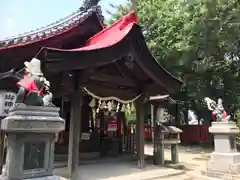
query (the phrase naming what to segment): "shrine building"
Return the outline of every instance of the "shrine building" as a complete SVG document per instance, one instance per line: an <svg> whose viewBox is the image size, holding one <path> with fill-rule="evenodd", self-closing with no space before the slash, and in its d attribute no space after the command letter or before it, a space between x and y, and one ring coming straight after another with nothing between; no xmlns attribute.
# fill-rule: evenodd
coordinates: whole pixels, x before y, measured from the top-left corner
<svg viewBox="0 0 240 180"><path fill-rule="evenodd" d="M17 71L23 69L25 61L29 61L34 57L42 61L42 69L44 74L51 84L51 91L54 96L54 104L61 108L61 117L66 120L66 124L65 131L61 132L56 139L56 159L68 155L68 164L71 174L75 171L79 162L78 157L85 153L96 153L100 156L117 153L118 155L128 150L136 151L138 155L138 163L139 167L144 167L144 105L151 95L167 94L171 95L179 92L182 86L182 82L170 74L153 56L149 50L138 22L136 14L132 12L118 20L108 27L103 26L103 17L101 13L101 8L95 3L89 0L88 4L81 8L71 15L57 22L38 30L27 33L0 41L0 72L3 73L15 68ZM13 92L17 92L16 85L17 79L11 76L6 73L6 77L0 80L0 85L1 89ZM136 110L136 133L129 132L126 123L124 112ZM127 147L126 139L136 142L131 148Z"/></svg>

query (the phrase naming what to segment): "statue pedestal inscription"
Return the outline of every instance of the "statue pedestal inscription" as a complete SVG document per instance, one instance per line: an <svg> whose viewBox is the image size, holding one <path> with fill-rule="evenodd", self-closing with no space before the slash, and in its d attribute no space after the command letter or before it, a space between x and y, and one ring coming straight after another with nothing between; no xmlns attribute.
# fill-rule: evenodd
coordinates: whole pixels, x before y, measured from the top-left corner
<svg viewBox="0 0 240 180"><path fill-rule="evenodd" d="M4 179L8 180L15 179L36 179L40 180L51 179L61 179L58 177L53 175L54 150L55 140L55 134L59 132L65 128L65 122L59 115L59 108L54 107L32 106L27 106L24 104L17 104L14 108L9 114L9 116L2 120L1 129L7 132L7 151L6 168L0 179Z"/></svg>
<svg viewBox="0 0 240 180"><path fill-rule="evenodd" d="M210 159L207 163L206 175L214 177L221 177L221 178L225 176L236 176L240 175L240 154L238 151L237 153L236 144L236 136L239 132L239 128L237 127L235 122L228 121L223 121L221 122L213 122L211 127L209 128L210 134L211 132L214 136L214 148L215 148L214 152L212 152Z"/></svg>

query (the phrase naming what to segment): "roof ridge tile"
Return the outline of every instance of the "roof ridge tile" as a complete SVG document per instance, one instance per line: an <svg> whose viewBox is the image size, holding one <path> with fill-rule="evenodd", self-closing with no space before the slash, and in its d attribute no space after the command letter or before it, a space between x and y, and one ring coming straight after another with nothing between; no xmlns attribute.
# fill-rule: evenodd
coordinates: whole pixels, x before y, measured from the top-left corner
<svg viewBox="0 0 240 180"><path fill-rule="evenodd" d="M51 37L61 33L76 26L80 23L82 22L89 17L92 13L96 13L102 16L101 7L98 5L94 6L93 6L88 9L83 11L79 9L75 12L70 15L66 16L66 17L45 26L28 32L22 33L12 37L6 38L4 40L0 40L0 48L5 48L12 45L16 45L20 43L26 43L41 40L41 38Z"/></svg>

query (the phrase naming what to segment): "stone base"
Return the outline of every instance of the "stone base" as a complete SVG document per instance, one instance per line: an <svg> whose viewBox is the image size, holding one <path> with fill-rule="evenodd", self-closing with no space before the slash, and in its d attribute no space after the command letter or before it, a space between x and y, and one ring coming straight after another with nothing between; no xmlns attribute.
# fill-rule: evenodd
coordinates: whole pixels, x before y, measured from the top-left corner
<svg viewBox="0 0 240 180"><path fill-rule="evenodd" d="M64 180L66 179L59 176L53 175L53 176L39 177L35 178L25 179L23 180ZM6 176L0 176L0 180L11 180Z"/></svg>
<svg viewBox="0 0 240 180"><path fill-rule="evenodd" d="M213 134L219 134L217 133L224 134L229 134L227 135L233 134L237 134L239 133L239 129L236 124L235 122L231 121L223 121L219 122L213 122L211 127L209 128L209 132Z"/></svg>
<svg viewBox="0 0 240 180"><path fill-rule="evenodd" d="M59 176L53 175L54 176L40 177L36 178L26 179L27 180L63 180L63 178Z"/></svg>
<svg viewBox="0 0 240 180"><path fill-rule="evenodd" d="M213 152L210 159L207 163L207 170L206 168L207 173L210 172L214 172L222 174L227 174L240 175L240 153L236 152L237 153L219 153Z"/></svg>
<svg viewBox="0 0 240 180"><path fill-rule="evenodd" d="M235 175L227 173L222 173L214 171L202 171L202 173L204 176L208 176L209 177L221 179L228 180L238 180L240 179L240 175Z"/></svg>

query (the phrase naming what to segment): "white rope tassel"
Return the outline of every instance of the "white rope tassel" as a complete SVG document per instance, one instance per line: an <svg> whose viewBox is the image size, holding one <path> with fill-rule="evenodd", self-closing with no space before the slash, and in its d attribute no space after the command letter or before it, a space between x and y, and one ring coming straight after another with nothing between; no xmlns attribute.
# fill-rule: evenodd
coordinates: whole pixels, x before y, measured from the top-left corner
<svg viewBox="0 0 240 180"><path fill-rule="evenodd" d="M107 104L108 111L111 111L112 109L112 102L109 101Z"/></svg>
<svg viewBox="0 0 240 180"><path fill-rule="evenodd" d="M89 106L92 108L96 106L96 100L97 99L93 98L90 103Z"/></svg>
<svg viewBox="0 0 240 180"><path fill-rule="evenodd" d="M107 109L107 104L105 100L103 103L103 109Z"/></svg>
<svg viewBox="0 0 240 180"><path fill-rule="evenodd" d="M120 106L120 105L119 101L116 108L116 112L119 112Z"/></svg>
<svg viewBox="0 0 240 180"><path fill-rule="evenodd" d="M131 113L131 109L130 104L127 104L127 111L130 116Z"/></svg>
<svg viewBox="0 0 240 180"><path fill-rule="evenodd" d="M87 94L91 96L96 99L98 99L104 101L109 101L114 100L123 104L126 104L131 103L137 100L142 94L137 95L136 97L130 100L124 101L126 100L122 100L114 96L105 97L101 97L96 95L90 91L85 87L83 88L87 93Z"/></svg>
<svg viewBox="0 0 240 180"><path fill-rule="evenodd" d="M131 111L134 112L135 110L135 106L133 102L131 105Z"/></svg>
<svg viewBox="0 0 240 180"><path fill-rule="evenodd" d="M122 106L121 111L124 112L125 110L125 104L122 104Z"/></svg>

